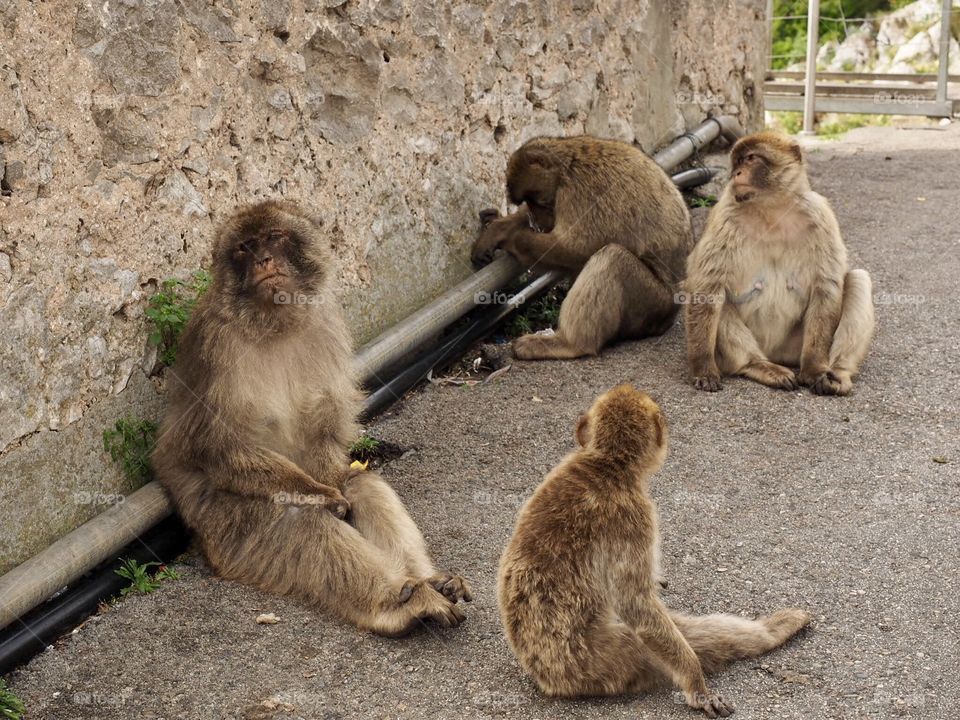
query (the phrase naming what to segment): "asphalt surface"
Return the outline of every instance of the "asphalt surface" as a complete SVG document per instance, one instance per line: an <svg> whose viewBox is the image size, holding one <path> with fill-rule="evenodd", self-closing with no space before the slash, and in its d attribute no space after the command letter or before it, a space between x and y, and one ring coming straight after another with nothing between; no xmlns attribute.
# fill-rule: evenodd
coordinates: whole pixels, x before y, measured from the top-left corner
<svg viewBox="0 0 960 720"><path fill-rule="evenodd" d="M737 718L953 718L960 698L960 472L960 418L957 407L960 312L960 125L934 130L863 129L838 142L814 144L809 153L813 186L834 202L853 265L870 269L878 296L878 333L852 397L842 399L773 391L744 380L730 380L720 394L697 393L686 380L680 324L661 338L616 346L594 360L518 364L489 384L470 387L425 387L373 425L374 434L413 450L383 469L423 530L439 565L461 572L472 581L476 596L464 625L455 630L424 629L408 639L388 640L361 633L289 601L215 579L196 556L179 567L181 577L148 596L127 598L7 678L35 719L194 718L696 718L669 688L650 696L568 702L543 699L521 673L502 636L495 604L495 568L521 502L573 444L573 425L595 395L621 381L631 381L657 397L672 427L672 453L651 487L660 507L668 606L690 612L725 611L751 615L790 605L805 607L816 616L811 629L783 649L755 661L740 662L710 682L737 705ZM278 625L257 625L256 616L269 611L282 620Z"/></svg>

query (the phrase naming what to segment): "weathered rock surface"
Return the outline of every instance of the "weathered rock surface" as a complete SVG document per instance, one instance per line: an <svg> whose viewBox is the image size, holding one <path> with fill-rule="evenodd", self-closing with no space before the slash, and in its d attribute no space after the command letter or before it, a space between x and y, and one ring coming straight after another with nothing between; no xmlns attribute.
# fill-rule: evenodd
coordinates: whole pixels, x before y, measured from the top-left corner
<svg viewBox="0 0 960 720"><path fill-rule="evenodd" d="M0 530L0 571L25 558L100 509L63 501L75 491L122 486L97 440L111 415L157 416L148 375L156 354L146 341L145 300L163 277L184 276L207 262L212 227L239 203L280 195L314 205L323 216L356 341L365 341L471 271L467 255L479 208L502 203L504 158L532 134L589 132L633 141L650 151L710 112L735 112L748 127L760 123L759 85L765 36L761 2L534 0L447 3L439 0L162 0L42 3L11 0L0 5L0 321L4 336L0 352L0 517L18 517Z"/></svg>

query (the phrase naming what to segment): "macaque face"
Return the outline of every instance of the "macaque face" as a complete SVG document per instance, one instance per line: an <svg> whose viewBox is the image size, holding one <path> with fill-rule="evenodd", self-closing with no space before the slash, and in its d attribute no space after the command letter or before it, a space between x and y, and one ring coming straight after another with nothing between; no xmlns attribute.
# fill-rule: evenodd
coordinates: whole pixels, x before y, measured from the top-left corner
<svg viewBox="0 0 960 720"><path fill-rule="evenodd" d="M750 199L760 192L771 188L771 162L769 158L758 152L751 149L740 155L735 161L732 179L735 198L739 203Z"/></svg>
<svg viewBox="0 0 960 720"><path fill-rule="evenodd" d="M732 182L735 199L739 202L747 201L771 191L781 192L801 189L804 172L800 147L792 140L776 137L770 137L761 140L756 135L740 140L731 153Z"/></svg>
<svg viewBox="0 0 960 720"><path fill-rule="evenodd" d="M230 251L230 265L236 277L238 288L243 295L262 303L274 303L278 293L290 293L308 289L316 272L304 255L304 238L287 228L266 226L245 227L234 239Z"/></svg>

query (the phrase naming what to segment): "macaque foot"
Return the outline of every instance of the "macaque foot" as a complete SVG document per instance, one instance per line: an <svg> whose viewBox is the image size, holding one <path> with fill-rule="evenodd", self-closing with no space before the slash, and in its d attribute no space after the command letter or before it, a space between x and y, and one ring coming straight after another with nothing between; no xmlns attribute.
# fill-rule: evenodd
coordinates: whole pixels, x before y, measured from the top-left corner
<svg viewBox="0 0 960 720"><path fill-rule="evenodd" d="M427 579L427 582L451 602L456 603L462 599L466 602L472 602L473 598L471 587L467 581L460 576L444 572L441 572Z"/></svg>
<svg viewBox="0 0 960 720"><path fill-rule="evenodd" d="M708 718L727 717L734 713L734 708L733 704L725 700L719 694L708 691L707 693L690 693L686 694L686 702L688 706L694 709L701 710Z"/></svg>
<svg viewBox="0 0 960 720"><path fill-rule="evenodd" d="M708 373L710 374L699 375L694 377L694 385L696 389L708 392L717 392L723 388L720 375L717 373Z"/></svg>
<svg viewBox="0 0 960 720"><path fill-rule="evenodd" d="M817 395L833 395L840 396L849 394L851 384L847 383L845 387L842 379L832 371L826 371L818 376L810 385L811 392Z"/></svg>
<svg viewBox="0 0 960 720"><path fill-rule="evenodd" d="M798 389L799 385L795 372L789 368L767 361L755 361L746 366L741 372L745 376L769 387L790 391Z"/></svg>
<svg viewBox="0 0 960 720"><path fill-rule="evenodd" d="M412 615L411 620L431 620L443 627L456 627L464 621L466 616L456 607L452 601L435 589L428 579L418 581L408 581L401 589L398 599L402 610Z"/></svg>

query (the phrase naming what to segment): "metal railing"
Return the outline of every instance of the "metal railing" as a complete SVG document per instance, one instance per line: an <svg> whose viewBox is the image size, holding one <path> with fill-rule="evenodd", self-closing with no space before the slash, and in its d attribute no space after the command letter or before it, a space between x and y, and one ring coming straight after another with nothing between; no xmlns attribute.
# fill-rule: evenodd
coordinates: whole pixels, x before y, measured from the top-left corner
<svg viewBox="0 0 960 720"><path fill-rule="evenodd" d="M769 26L767 55L769 67L764 85L766 110L803 111L803 134L813 134L815 112L915 115L934 117L952 117L960 113L960 99L948 97L951 82L960 82L960 76L949 74L949 59L951 14L960 10L952 8L952 0L942 0L937 73L910 74L888 73L826 72L817 70L816 61L819 48L819 27L821 22L842 23L845 35L848 26L873 21L877 18L846 17L841 13L841 17L820 17L820 0L808 0L808 15L775 15L774 0L767 0L767 15ZM802 54L773 54L773 24L775 20L799 20L805 17L807 21L806 53ZM789 57L804 57L805 71L778 71L772 69L773 61Z"/></svg>

